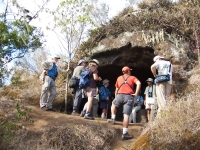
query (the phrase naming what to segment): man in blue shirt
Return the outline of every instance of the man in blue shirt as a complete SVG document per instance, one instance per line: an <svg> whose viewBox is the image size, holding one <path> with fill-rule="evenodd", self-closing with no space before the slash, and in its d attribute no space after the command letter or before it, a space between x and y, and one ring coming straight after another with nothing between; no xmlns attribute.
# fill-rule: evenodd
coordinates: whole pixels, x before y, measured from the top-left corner
<svg viewBox="0 0 200 150"><path fill-rule="evenodd" d="M51 61L49 62L43 62L42 64L44 71L43 69L42 77L43 75L42 81L43 79L42 85L42 89L40 99L40 108L46 111L55 111L52 108L52 104L56 96L56 90L55 81L58 75L58 69L56 64L60 58L61 57L57 57L59 56L53 55Z"/></svg>

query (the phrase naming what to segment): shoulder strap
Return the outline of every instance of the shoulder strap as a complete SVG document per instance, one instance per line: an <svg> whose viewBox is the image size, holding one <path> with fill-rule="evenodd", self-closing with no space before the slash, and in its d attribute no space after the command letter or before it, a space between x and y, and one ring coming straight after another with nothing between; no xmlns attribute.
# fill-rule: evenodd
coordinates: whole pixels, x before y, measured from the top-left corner
<svg viewBox="0 0 200 150"><path fill-rule="evenodd" d="M169 72L170 74L171 66L171 62L169 68Z"/></svg>
<svg viewBox="0 0 200 150"><path fill-rule="evenodd" d="M123 75L122 76L124 80L124 81L119 87L117 91L118 93L119 89L123 86L121 85L128 84L131 89L133 88L131 86L127 81L130 76L129 76L125 79Z"/></svg>

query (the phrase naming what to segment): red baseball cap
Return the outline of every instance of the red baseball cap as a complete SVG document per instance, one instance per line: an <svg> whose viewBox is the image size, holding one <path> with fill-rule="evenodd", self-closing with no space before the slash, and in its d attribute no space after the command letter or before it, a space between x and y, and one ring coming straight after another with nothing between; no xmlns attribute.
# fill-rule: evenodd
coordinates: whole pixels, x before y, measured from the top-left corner
<svg viewBox="0 0 200 150"><path fill-rule="evenodd" d="M127 72L131 70L133 69L131 69L127 66L126 66L122 68L122 72Z"/></svg>

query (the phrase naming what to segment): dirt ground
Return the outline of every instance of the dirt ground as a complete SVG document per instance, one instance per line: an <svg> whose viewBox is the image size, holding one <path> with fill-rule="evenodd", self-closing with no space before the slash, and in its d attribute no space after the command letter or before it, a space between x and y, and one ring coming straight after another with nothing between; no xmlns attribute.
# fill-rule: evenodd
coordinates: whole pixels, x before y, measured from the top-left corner
<svg viewBox="0 0 200 150"><path fill-rule="evenodd" d="M21 125L28 131L31 131L31 133L35 133L37 130L37 133L42 133L42 129L46 129L50 126L62 126L66 124L80 125L84 124L93 123L97 123L102 125L106 128L114 129L117 133L117 137L113 140L111 144L112 150L129 150L135 140L139 137L145 125L144 123L130 124L128 130L129 134L133 135L134 137L133 139L124 141L121 140L122 132L122 122L117 120L115 125L107 124L107 120L99 118L95 118L95 120L88 120L83 118L79 116L71 116L73 115L57 112L45 111L40 109L39 106L33 105L27 102L22 101L24 102L19 102L20 107L25 106L25 108L29 108L32 110L27 114L29 118L35 122L25 121L23 121L17 122ZM16 114L16 101L15 101L8 99L0 98L0 114L6 114L7 116L11 116L12 114Z"/></svg>
<svg viewBox="0 0 200 150"><path fill-rule="evenodd" d="M31 108L32 112L28 115L34 120L34 123L29 123L23 124L24 128L31 131L39 131L50 125L59 126L70 123L75 124L82 124L90 122L96 122L100 123L107 128L111 128L115 130L116 130L117 134L116 140L111 143L112 150L126 150L130 149L131 146L134 141L138 138L142 131L144 125L143 123L131 124L129 126L129 134L131 134L135 137L133 139L124 141L121 140L122 130L122 122L117 121L115 125L111 125L106 122L107 121L100 118L95 118L95 120L87 120L78 116L74 116L67 114L56 112L45 111L36 106L29 105L25 107Z"/></svg>

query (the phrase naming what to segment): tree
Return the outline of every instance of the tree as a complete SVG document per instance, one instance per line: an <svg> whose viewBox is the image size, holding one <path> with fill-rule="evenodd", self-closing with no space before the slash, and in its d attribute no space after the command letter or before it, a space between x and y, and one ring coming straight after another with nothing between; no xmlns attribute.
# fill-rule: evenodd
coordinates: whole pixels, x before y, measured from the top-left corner
<svg viewBox="0 0 200 150"><path fill-rule="evenodd" d="M70 62L73 60L75 51L76 51L82 42L87 39L87 30L93 28L102 23L105 22L107 15L108 11L107 7L105 6L107 5L102 5L102 9L107 10L107 11L103 11L105 12L105 16L104 18L105 20L100 22L99 20L102 20L103 17L97 17L98 13L93 13L92 14L93 10L98 10L94 8L93 2L97 3L96 2L98 1L86 0L63 0L59 5L56 10L50 12L54 17L54 22L55 20L54 26L52 30L57 36L61 44L61 46L65 51L67 55L68 59L67 61L67 65L68 71L70 66ZM68 100L67 102L68 84L69 72L67 74L66 80L66 84L65 105L65 109L67 112L67 108ZM94 15L98 22L98 24L96 24L94 20ZM58 30L61 32L63 36L59 35L61 34L56 31ZM100 15L99 16L103 14L98 14Z"/></svg>
<svg viewBox="0 0 200 150"><path fill-rule="evenodd" d="M6 64L17 58L22 58L27 52L31 52L42 46L42 40L43 34L40 29L34 26L30 25L31 20L36 18L39 11L38 11L32 16L29 15L29 10L26 9L22 7L15 1L11 3L7 1L4 12L0 14L0 78L4 78L8 72L8 68L7 70ZM11 6L18 9L14 13L11 8Z"/></svg>

